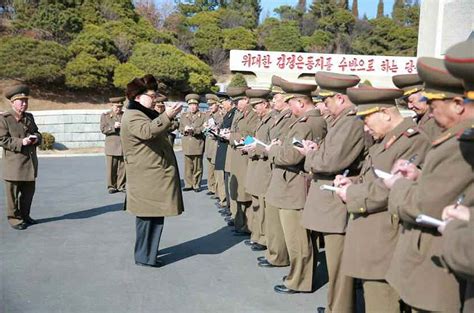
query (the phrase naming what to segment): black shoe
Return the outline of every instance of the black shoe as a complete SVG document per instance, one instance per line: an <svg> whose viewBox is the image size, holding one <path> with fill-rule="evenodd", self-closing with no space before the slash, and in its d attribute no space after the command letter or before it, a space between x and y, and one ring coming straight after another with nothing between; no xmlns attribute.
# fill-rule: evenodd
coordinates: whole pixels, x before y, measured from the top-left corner
<svg viewBox="0 0 474 313"><path fill-rule="evenodd" d="M224 219L224 221L229 222L229 221L233 221L235 220L231 217L233 216L226 216Z"/></svg>
<svg viewBox="0 0 474 313"><path fill-rule="evenodd" d="M194 192L198 193L202 191L202 189L200 188L194 188Z"/></svg>
<svg viewBox="0 0 474 313"><path fill-rule="evenodd" d="M219 197L215 195L214 195L209 198L215 200L219 199Z"/></svg>
<svg viewBox="0 0 474 313"><path fill-rule="evenodd" d="M259 262L266 261L268 262L265 256L261 256L257 258L258 263Z"/></svg>
<svg viewBox="0 0 474 313"><path fill-rule="evenodd" d="M222 213L220 214L225 213L227 212L227 209L225 208L220 208L222 209L218 210L218 213Z"/></svg>
<svg viewBox="0 0 474 313"><path fill-rule="evenodd" d="M268 262L268 260L264 259L264 260L259 262L258 265L259 267L270 268L276 267L276 266Z"/></svg>
<svg viewBox="0 0 474 313"><path fill-rule="evenodd" d="M109 188L108 191L109 194L113 194L119 192L117 189L113 188Z"/></svg>
<svg viewBox="0 0 474 313"><path fill-rule="evenodd" d="M139 266L150 267L158 268L164 266L164 262L160 260L157 259L155 264L151 264L143 263L135 261L135 264Z"/></svg>
<svg viewBox="0 0 474 313"><path fill-rule="evenodd" d="M233 216L232 215L232 213L230 212L226 212L228 211L221 213L221 216L226 218L227 217Z"/></svg>
<svg viewBox="0 0 474 313"><path fill-rule="evenodd" d="M12 228L18 230L24 230L26 229L28 225L24 222L21 223L16 225L11 225Z"/></svg>
<svg viewBox="0 0 474 313"><path fill-rule="evenodd" d="M229 222L228 220L227 225L231 227L235 226L235 224L233 220L230 221Z"/></svg>
<svg viewBox="0 0 474 313"><path fill-rule="evenodd" d="M231 230L233 231L233 235L236 236L248 236L251 235L247 232L238 230Z"/></svg>
<svg viewBox="0 0 474 313"><path fill-rule="evenodd" d="M257 243L252 241L253 240L247 239L249 240L244 240L244 244L248 246L251 246Z"/></svg>
<svg viewBox="0 0 474 313"><path fill-rule="evenodd" d="M226 209L228 208L224 205L219 204L221 203L215 203L216 207L219 209Z"/></svg>
<svg viewBox="0 0 474 313"><path fill-rule="evenodd" d="M209 191L205 194L210 196L214 195L214 192ZM211 196L211 198L212 198L212 197Z"/></svg>
<svg viewBox="0 0 474 313"><path fill-rule="evenodd" d="M191 187L185 187L181 190L185 191L189 191L194 189Z"/></svg>
<svg viewBox="0 0 474 313"><path fill-rule="evenodd" d="M26 217L25 219L24 217L24 222L27 226L29 225L33 225L38 224L38 222L30 217Z"/></svg>
<svg viewBox="0 0 474 313"><path fill-rule="evenodd" d="M318 307L317 309L317 313L325 313L325 308L323 307Z"/></svg>
<svg viewBox="0 0 474 313"><path fill-rule="evenodd" d="M251 250L254 251L263 251L267 249L267 247L258 243L254 243L251 247Z"/></svg>
<svg viewBox="0 0 474 313"><path fill-rule="evenodd" d="M286 275L282 277L282 280L284 283L287 278L287 275Z"/></svg>
<svg viewBox="0 0 474 313"><path fill-rule="evenodd" d="M291 294L300 293L300 291L293 290L288 288L284 285L277 285L274 287L274 291L278 293L285 294Z"/></svg>
<svg viewBox="0 0 474 313"><path fill-rule="evenodd" d="M122 188L118 190L119 192L126 193L126 189L124 188Z"/></svg>

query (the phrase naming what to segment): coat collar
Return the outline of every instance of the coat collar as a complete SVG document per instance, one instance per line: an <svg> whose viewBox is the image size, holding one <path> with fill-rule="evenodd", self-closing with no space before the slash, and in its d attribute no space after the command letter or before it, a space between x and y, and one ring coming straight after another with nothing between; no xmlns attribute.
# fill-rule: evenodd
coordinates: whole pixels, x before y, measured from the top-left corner
<svg viewBox="0 0 474 313"><path fill-rule="evenodd" d="M466 130L472 128L474 124L474 119L469 119L459 123L443 132L437 139L433 141L432 145L437 146L441 144L454 136L460 137L465 131Z"/></svg>
<svg viewBox="0 0 474 313"><path fill-rule="evenodd" d="M355 113L356 108L355 105L353 105L345 109L335 118L331 121L331 127L332 127L343 117L351 115L354 115Z"/></svg>
<svg viewBox="0 0 474 313"><path fill-rule="evenodd" d="M154 110L146 108L139 103L133 100L130 100L128 106L126 107L130 110L135 110L139 111L143 113L152 120L158 117L159 115L159 113Z"/></svg>

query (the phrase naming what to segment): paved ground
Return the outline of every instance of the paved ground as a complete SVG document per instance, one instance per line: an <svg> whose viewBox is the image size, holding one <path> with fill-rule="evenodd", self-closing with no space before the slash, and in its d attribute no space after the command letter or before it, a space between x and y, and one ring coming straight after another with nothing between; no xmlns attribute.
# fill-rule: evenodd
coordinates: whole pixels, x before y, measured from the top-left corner
<svg viewBox="0 0 474 313"><path fill-rule="evenodd" d="M0 197L0 204L3 208L0 220L0 313L107 312L279 312L315 312L317 306L324 305L326 292L325 286L311 294L281 295L275 293L272 288L286 273L287 269L262 269L256 266L256 257L262 254L250 251L243 243L244 237L236 237L224 223L210 199L202 192L198 194L191 192L185 193L185 213L179 217L165 219L161 256L168 265L158 269L134 266L132 250L134 242L134 218L121 210L124 196L120 194L106 195L104 175L105 163L104 157L77 157L73 158L40 158L40 173L31 216L43 222L24 231L17 231L10 228L5 217L3 191ZM182 156L178 153L178 160L182 165ZM324 285L324 278L320 277L320 285Z"/></svg>

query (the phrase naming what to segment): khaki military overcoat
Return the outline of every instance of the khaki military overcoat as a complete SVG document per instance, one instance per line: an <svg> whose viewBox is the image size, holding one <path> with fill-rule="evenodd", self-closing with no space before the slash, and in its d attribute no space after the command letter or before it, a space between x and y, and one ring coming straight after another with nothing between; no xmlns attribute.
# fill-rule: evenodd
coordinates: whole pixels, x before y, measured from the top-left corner
<svg viewBox="0 0 474 313"><path fill-rule="evenodd" d="M122 117L124 113L116 114L111 111L103 113L101 116L100 125L101 132L106 135L105 142L105 154L111 156L121 156L123 155L120 138L120 128L115 128L115 122L121 122Z"/></svg>

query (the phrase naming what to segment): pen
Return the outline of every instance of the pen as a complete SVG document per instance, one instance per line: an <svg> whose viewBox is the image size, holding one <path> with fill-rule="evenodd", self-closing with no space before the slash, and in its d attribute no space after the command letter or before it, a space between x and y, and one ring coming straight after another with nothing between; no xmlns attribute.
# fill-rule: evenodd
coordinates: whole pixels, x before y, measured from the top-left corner
<svg viewBox="0 0 474 313"><path fill-rule="evenodd" d="M453 209L457 209L458 206L461 205L465 197L465 194L461 194L457 199Z"/></svg>

